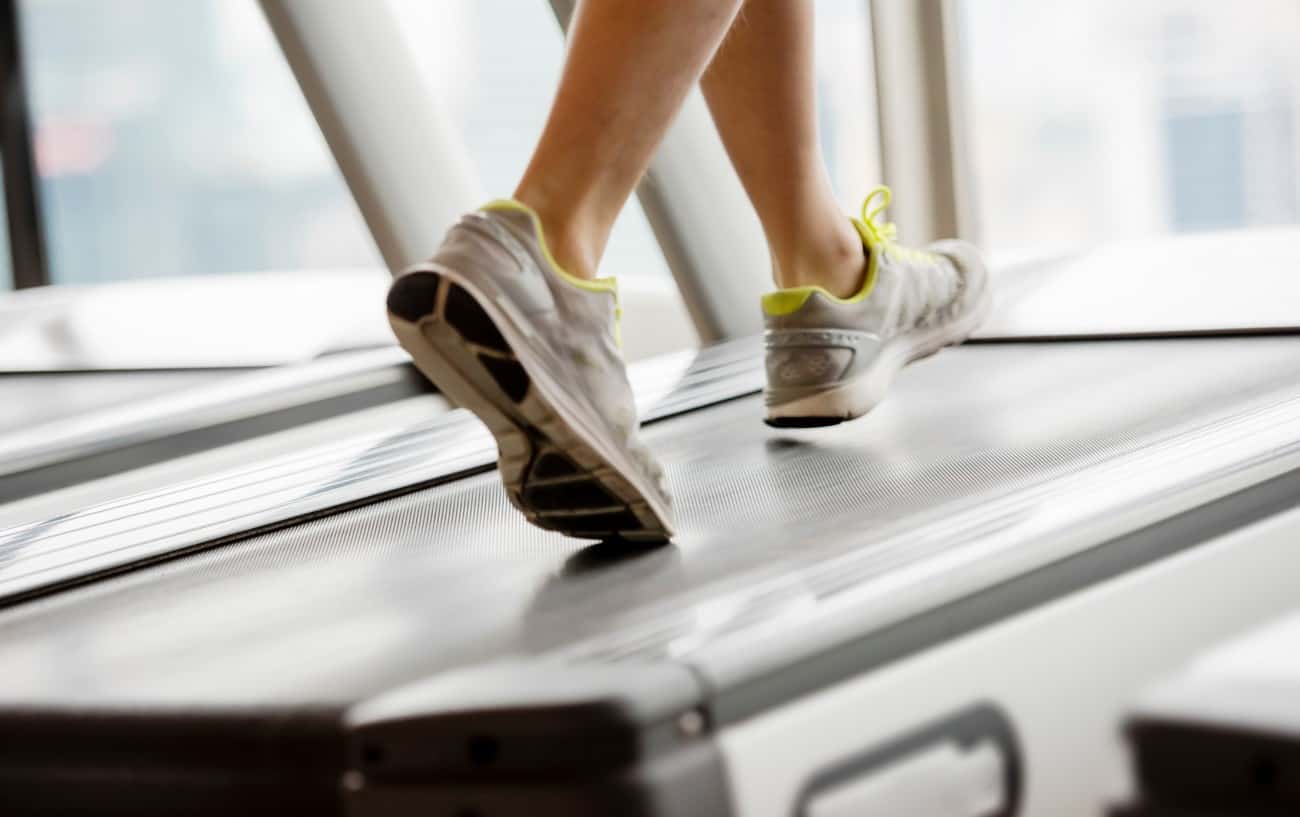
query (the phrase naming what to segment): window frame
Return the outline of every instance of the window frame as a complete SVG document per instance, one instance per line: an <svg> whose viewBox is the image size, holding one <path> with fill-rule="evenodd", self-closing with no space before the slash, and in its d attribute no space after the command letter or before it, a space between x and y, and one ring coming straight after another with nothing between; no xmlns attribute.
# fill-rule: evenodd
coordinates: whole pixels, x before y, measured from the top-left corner
<svg viewBox="0 0 1300 817"><path fill-rule="evenodd" d="M39 179L34 157L33 138L23 56L19 0L0 0L0 134L0 169L3 173L4 198L11 280L13 290L48 285L50 281L45 229L39 198Z"/></svg>
<svg viewBox="0 0 1300 817"><path fill-rule="evenodd" d="M869 0L871 35L874 55L883 181L908 193L891 206L892 216L913 243L923 243L952 236L978 243L980 238L977 201L967 142L966 94L960 75L959 22L954 0Z"/></svg>

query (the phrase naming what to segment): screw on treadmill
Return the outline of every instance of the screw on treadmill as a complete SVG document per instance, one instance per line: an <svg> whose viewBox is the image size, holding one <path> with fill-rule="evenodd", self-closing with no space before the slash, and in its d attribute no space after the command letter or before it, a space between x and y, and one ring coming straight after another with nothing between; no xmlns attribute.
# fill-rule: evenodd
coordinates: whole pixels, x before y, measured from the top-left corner
<svg viewBox="0 0 1300 817"><path fill-rule="evenodd" d="M364 788L365 782L365 778L362 772L354 769L345 771L342 776L341 781L342 788L348 792L359 792Z"/></svg>
<svg viewBox="0 0 1300 817"><path fill-rule="evenodd" d="M699 735L704 731L705 725L705 719L703 714L698 710L693 709L682 714L677 721L677 729L679 734L683 737L695 737Z"/></svg>

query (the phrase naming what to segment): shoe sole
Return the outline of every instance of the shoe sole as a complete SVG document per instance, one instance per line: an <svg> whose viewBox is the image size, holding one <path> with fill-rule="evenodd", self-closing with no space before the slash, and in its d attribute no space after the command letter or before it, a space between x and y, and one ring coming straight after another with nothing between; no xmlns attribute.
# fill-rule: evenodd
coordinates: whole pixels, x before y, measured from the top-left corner
<svg viewBox="0 0 1300 817"><path fill-rule="evenodd" d="M866 415L884 400L895 377L905 366L933 355L947 347L962 344L984 322L992 308L992 290L985 272L983 290L968 310L947 324L927 330L903 333L884 344L876 358L866 370L853 380L818 393L769 407L765 421L769 426L786 429L802 429L832 426Z"/></svg>
<svg viewBox="0 0 1300 817"><path fill-rule="evenodd" d="M413 323L389 311L389 322L401 345L421 371L451 400L475 414L489 429L497 443L499 471L510 502L536 526L577 538L603 540L616 539L648 543L665 541L673 534L665 513L655 508L645 492L632 483L636 471L616 462L579 416L580 412L556 396L564 387L554 382L532 358L515 323L467 281L458 279L451 271L430 269L410 274L435 276L432 311Z"/></svg>

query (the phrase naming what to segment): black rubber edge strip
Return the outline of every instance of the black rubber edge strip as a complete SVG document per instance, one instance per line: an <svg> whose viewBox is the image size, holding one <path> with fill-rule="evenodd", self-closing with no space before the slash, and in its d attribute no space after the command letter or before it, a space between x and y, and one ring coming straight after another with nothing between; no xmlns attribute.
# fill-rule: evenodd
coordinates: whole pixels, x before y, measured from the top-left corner
<svg viewBox="0 0 1300 817"><path fill-rule="evenodd" d="M551 665L526 660L466 666L355 704L344 717L348 740L346 763L355 785L347 788L347 813L359 817L400 814L473 814L515 817L538 815L625 815L629 817L720 817L734 813L720 749L703 728L681 730L682 716L697 712L704 690L689 668L676 663Z"/></svg>
<svg viewBox="0 0 1300 817"><path fill-rule="evenodd" d="M965 345L1068 342L1154 340L1166 339L1173 340L1182 340L1202 338L1248 337L1271 336L1288 336L1300 334L1300 326L1273 327L1140 331L1120 331L1091 333L1057 334L997 335L986 337L972 337L964 341Z"/></svg>

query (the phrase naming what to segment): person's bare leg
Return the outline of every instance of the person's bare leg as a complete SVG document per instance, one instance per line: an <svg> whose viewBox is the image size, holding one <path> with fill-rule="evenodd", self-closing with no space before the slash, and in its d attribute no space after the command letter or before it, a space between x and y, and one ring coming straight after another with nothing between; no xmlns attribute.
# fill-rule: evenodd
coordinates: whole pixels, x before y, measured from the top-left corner
<svg viewBox="0 0 1300 817"><path fill-rule="evenodd" d="M752 0L744 5L702 79L702 88L729 156L759 216L772 254L775 280L780 287L819 285L840 296L852 295L861 287L865 268L862 241L834 197L818 138L814 60L814 0Z"/></svg>
<svg viewBox="0 0 1300 817"><path fill-rule="evenodd" d="M648 166L654 152L690 89L698 80L738 11L742 0L581 0L574 13L563 74L543 133L514 197L538 213L558 262L574 275L592 278L617 215Z"/></svg>

